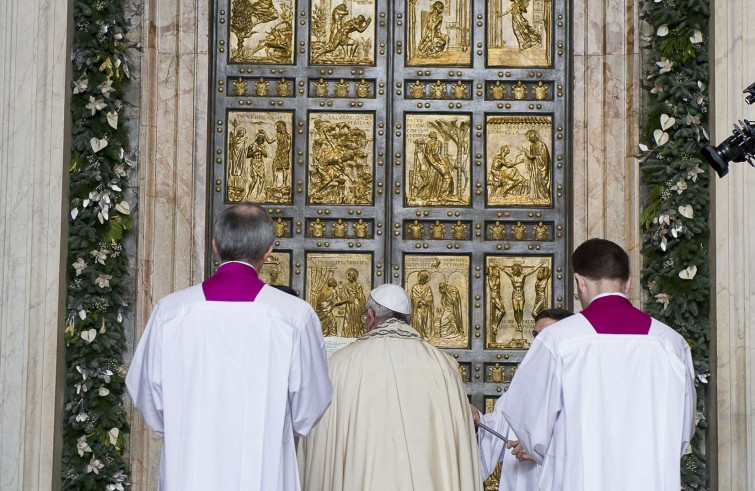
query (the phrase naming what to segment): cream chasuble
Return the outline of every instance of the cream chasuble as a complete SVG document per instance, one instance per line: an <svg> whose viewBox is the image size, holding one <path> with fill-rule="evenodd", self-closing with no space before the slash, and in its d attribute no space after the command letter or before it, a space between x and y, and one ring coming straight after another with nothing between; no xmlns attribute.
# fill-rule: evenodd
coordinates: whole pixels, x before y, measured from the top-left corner
<svg viewBox="0 0 755 491"><path fill-rule="evenodd" d="M321 421L307 438L299 442L299 462L304 491L478 491L482 489L477 447L469 405L455 360L420 338L417 332L406 324L392 319L333 355L329 362L329 372L335 389L332 404Z"/></svg>

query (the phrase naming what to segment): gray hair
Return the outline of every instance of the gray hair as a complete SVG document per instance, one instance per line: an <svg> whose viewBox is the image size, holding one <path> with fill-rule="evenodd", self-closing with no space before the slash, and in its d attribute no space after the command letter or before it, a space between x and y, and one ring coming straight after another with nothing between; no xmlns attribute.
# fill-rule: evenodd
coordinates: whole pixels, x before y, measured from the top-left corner
<svg viewBox="0 0 755 491"><path fill-rule="evenodd" d="M375 315L375 318L380 322L384 321L391 318L395 318L408 324L410 318L410 314L405 314L397 312L377 303L371 295L366 299L366 308L372 309Z"/></svg>
<svg viewBox="0 0 755 491"><path fill-rule="evenodd" d="M218 217L215 223L214 238L221 261L242 261L252 263L256 263L261 260L274 242L275 237L272 219L266 211L257 204L245 203L232 206L224 210Z"/></svg>

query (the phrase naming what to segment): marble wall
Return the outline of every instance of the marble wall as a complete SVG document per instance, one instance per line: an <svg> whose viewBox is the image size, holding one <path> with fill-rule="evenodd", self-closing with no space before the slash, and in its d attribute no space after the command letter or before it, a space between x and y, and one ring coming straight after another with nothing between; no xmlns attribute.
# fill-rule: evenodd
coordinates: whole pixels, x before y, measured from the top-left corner
<svg viewBox="0 0 755 491"><path fill-rule="evenodd" d="M6 0L0 4L0 187L0 436L0 490L47 490L60 488L61 427L63 383L63 345L65 266L67 227L67 201L70 128L69 123L71 0Z"/></svg>
<svg viewBox="0 0 755 491"><path fill-rule="evenodd" d="M752 322L755 311L755 198L755 170L744 163L733 163L729 175L721 179L714 177L712 189L713 212L712 216L713 284L713 304L711 320L714 327L713 342L711 416L711 444L715 489L728 490L755 490L755 337ZM712 141L719 143L729 136L735 122L745 118L755 121L755 107L746 105L742 90L755 81L755 32L751 27L755 21L755 11L752 0L727 0L713 2L712 40Z"/></svg>

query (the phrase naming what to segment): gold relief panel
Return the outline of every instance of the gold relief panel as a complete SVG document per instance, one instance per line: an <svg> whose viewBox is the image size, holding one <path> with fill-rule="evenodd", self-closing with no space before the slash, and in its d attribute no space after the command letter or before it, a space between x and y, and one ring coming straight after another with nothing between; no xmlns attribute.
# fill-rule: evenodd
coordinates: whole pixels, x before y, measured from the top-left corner
<svg viewBox="0 0 755 491"><path fill-rule="evenodd" d="M227 115L227 127L228 131L226 168L227 194L225 199L229 202L247 202L288 204L292 202L291 182L292 166L292 137L293 113L281 111L229 111Z"/></svg>
<svg viewBox="0 0 755 491"><path fill-rule="evenodd" d="M230 57L229 63L280 64L294 64L294 0L231 0L230 5L231 17L229 33Z"/></svg>
<svg viewBox="0 0 755 491"><path fill-rule="evenodd" d="M406 16L407 20L406 35L407 51L406 66L470 66L472 53L471 46L471 30L470 25L472 14L472 0L408 0Z"/></svg>
<svg viewBox="0 0 755 491"><path fill-rule="evenodd" d="M552 283L552 258L548 256L487 256L485 276L486 282L486 348L527 348L531 344L536 315L550 306Z"/></svg>
<svg viewBox="0 0 755 491"><path fill-rule="evenodd" d="M263 265L259 276L266 284L273 285L280 285L291 286L291 252L284 252L276 251L271 253Z"/></svg>
<svg viewBox="0 0 755 491"><path fill-rule="evenodd" d="M470 206L470 132L471 118L469 114L425 114L407 113L405 117L406 191L406 206Z"/></svg>
<svg viewBox="0 0 755 491"><path fill-rule="evenodd" d="M363 0L344 2L340 0L312 0L312 16L310 26L310 62L314 65L375 65L375 47L376 39L375 24L376 0Z"/></svg>
<svg viewBox="0 0 755 491"><path fill-rule="evenodd" d="M486 120L486 162L487 184L487 202L489 206L552 206L552 169L551 151L552 147L552 116L507 116L487 115Z"/></svg>
<svg viewBox="0 0 755 491"><path fill-rule="evenodd" d="M374 161L373 151L374 137L374 114L359 112L313 112L309 114L308 136L308 202L312 204L332 204L355 205L373 204L373 183Z"/></svg>
<svg viewBox="0 0 755 491"><path fill-rule="evenodd" d="M372 288L372 254L336 253L306 253L306 267L305 298L313 307L320 320L324 336L361 337L365 332L365 327L360 318L365 309L365 302Z"/></svg>
<svg viewBox="0 0 755 491"><path fill-rule="evenodd" d="M552 46L553 42L553 0L487 0L487 24L486 28L487 44L487 66L492 67L520 67L551 66L553 62Z"/></svg>
<svg viewBox="0 0 755 491"><path fill-rule="evenodd" d="M404 258L404 284L412 299L412 326L425 338L438 347L451 348L465 348L469 346L469 312L470 304L469 291L470 257L463 255L448 256L414 255L406 254Z"/></svg>

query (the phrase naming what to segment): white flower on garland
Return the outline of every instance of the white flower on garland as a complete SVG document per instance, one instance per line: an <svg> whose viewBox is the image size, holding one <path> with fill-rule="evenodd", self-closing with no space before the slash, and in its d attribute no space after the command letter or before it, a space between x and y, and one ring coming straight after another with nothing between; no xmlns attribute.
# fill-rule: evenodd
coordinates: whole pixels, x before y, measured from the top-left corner
<svg viewBox="0 0 755 491"><path fill-rule="evenodd" d="M88 444L86 440L86 435L82 435L78 440L77 445L77 450L79 455L83 457L84 453L87 452L91 453L92 451L91 447Z"/></svg>
<svg viewBox="0 0 755 491"><path fill-rule="evenodd" d="M691 219L694 217L694 210L691 205L687 204L688 205L681 205L678 209L680 214L686 218Z"/></svg>
<svg viewBox="0 0 755 491"><path fill-rule="evenodd" d="M694 279L695 276L697 271L697 267L694 265L692 265L680 271L678 275L682 279L686 280L690 280Z"/></svg>
<svg viewBox="0 0 755 491"><path fill-rule="evenodd" d="M86 473L89 473L94 472L95 474L99 474L99 470L100 470L105 467L104 466L100 461L93 456L89 463L86 467Z"/></svg>
<svg viewBox="0 0 755 491"><path fill-rule="evenodd" d="M106 488L107 491L124 491L125 487L124 489L122 482L115 482L117 483L112 483L107 485Z"/></svg>
<svg viewBox="0 0 755 491"><path fill-rule="evenodd" d="M671 71L673 67L674 63L666 58L662 58L660 61L656 62L656 64L660 69L659 73L663 74Z"/></svg>
<svg viewBox="0 0 755 491"><path fill-rule="evenodd" d="M86 262L81 258L78 258L76 262L72 264L72 266L76 271L76 275L77 277L81 275L83 271L84 270L88 267Z"/></svg>
<svg viewBox="0 0 755 491"><path fill-rule="evenodd" d="M88 79L84 78L82 78L74 82L74 85L73 94L77 94L82 93L88 89Z"/></svg>
<svg viewBox="0 0 755 491"><path fill-rule="evenodd" d="M696 164L694 168L687 171L687 178L693 181L695 183L697 179L699 174L704 174L705 170L700 168L698 164Z"/></svg>
<svg viewBox="0 0 755 491"><path fill-rule="evenodd" d="M666 310L670 302L670 298L668 294L664 293L660 293L656 295L655 294L656 301L657 303L661 303L663 306L663 310Z"/></svg>
<svg viewBox="0 0 755 491"><path fill-rule="evenodd" d="M105 108L106 106L103 99L96 99L92 96L89 97L90 102L84 107L91 110L91 115L94 116L97 111Z"/></svg>
<svg viewBox="0 0 755 491"><path fill-rule="evenodd" d="M98 391L98 394L102 397L109 395L110 391L105 387L100 387Z"/></svg>
<svg viewBox="0 0 755 491"><path fill-rule="evenodd" d="M664 24L658 28L656 34L660 37L664 37L668 35L669 31L668 25Z"/></svg>
<svg viewBox="0 0 755 491"><path fill-rule="evenodd" d="M679 220L676 220L670 230L671 234L674 238L678 238L679 234L683 231L683 226Z"/></svg>
<svg viewBox="0 0 755 491"><path fill-rule="evenodd" d="M109 442L110 440L111 445L116 446L118 440L119 434L120 433L118 428L116 427L112 427L108 432Z"/></svg>
<svg viewBox="0 0 755 491"><path fill-rule="evenodd" d="M94 257L95 262L96 262L102 265L105 265L105 259L106 261L108 255L108 251L102 250L93 250L89 253Z"/></svg>
<svg viewBox="0 0 755 491"><path fill-rule="evenodd" d="M100 274L95 281L101 289L102 288L110 287L109 280L112 279L112 275Z"/></svg>
<svg viewBox="0 0 755 491"><path fill-rule="evenodd" d="M111 80L107 80L98 86L98 89L102 92L103 96L104 94L107 98L111 92L115 92L115 90L112 86L113 81Z"/></svg>
<svg viewBox="0 0 755 491"><path fill-rule="evenodd" d="M74 420L78 422L83 422L87 420L88 418L88 414L84 412L80 412L82 413L78 413Z"/></svg>
<svg viewBox="0 0 755 491"><path fill-rule="evenodd" d="M679 194L682 194L687 188L687 184L684 178L682 177L681 177L678 182L671 187L671 191L675 191Z"/></svg>
<svg viewBox="0 0 755 491"><path fill-rule="evenodd" d="M703 41L703 36L701 31L699 30L695 30L693 34L689 39L692 44L701 44Z"/></svg>

